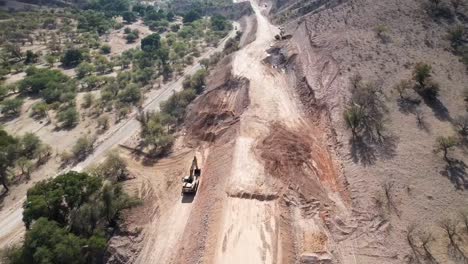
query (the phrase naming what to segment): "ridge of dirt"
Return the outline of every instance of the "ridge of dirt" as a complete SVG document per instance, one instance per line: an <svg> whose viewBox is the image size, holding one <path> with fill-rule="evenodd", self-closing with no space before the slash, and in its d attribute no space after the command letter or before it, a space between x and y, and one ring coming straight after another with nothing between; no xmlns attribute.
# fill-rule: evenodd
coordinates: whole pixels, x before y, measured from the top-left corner
<svg viewBox="0 0 468 264"><path fill-rule="evenodd" d="M326 183L331 190L336 191L339 189L335 168L331 158L324 149L319 146L310 135L311 130L306 127L293 131L284 127L280 124L276 123L271 126L271 133L257 145L261 159L265 162L265 168L271 175L281 180L285 186L297 186L296 190L305 195L313 195L323 201L328 201L326 191L322 185Z"/></svg>
<svg viewBox="0 0 468 264"><path fill-rule="evenodd" d="M191 139L204 141L213 142L220 138L225 132L235 132L235 129L231 129L233 125L239 122L239 118L250 103L248 92L249 90L249 81L245 78L230 75L231 69L227 66L223 66L210 75L210 79L207 86L209 87L208 91L194 101L189 108L185 123L186 130ZM224 61L221 65L229 65L228 61ZM230 138L229 136L224 138Z"/></svg>

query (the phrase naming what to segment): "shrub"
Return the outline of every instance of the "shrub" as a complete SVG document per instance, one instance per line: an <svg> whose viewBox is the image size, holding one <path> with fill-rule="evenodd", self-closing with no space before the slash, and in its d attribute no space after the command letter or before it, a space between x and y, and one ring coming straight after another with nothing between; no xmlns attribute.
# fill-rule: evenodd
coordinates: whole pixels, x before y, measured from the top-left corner
<svg viewBox="0 0 468 264"><path fill-rule="evenodd" d="M154 33L152 34L151 34L141 40L141 49L144 51L148 52L152 52L156 51L160 48L161 44L160 38L159 34Z"/></svg>
<svg viewBox="0 0 468 264"><path fill-rule="evenodd" d="M103 54L110 54L111 52L111 46L106 44L103 44L100 49Z"/></svg>
<svg viewBox="0 0 468 264"><path fill-rule="evenodd" d="M134 12L128 11L126 11L122 13L122 17L124 21L128 24L135 22L137 20L137 16Z"/></svg>
<svg viewBox="0 0 468 264"><path fill-rule="evenodd" d="M12 99L6 99L1 102L1 113L8 116L13 116L18 115L21 111L22 106L24 102L23 99L19 98L16 98Z"/></svg>
<svg viewBox="0 0 468 264"><path fill-rule="evenodd" d="M60 123L61 123L61 127L66 128L71 128L77 125L79 121L79 114L75 107L71 106L69 107L63 111L61 111L57 114L57 118Z"/></svg>
<svg viewBox="0 0 468 264"><path fill-rule="evenodd" d="M431 65L424 63L420 62L415 65L413 72L413 79L420 85L418 86L424 87L427 80L431 77L432 67Z"/></svg>
<svg viewBox="0 0 468 264"><path fill-rule="evenodd" d="M25 64L29 64L36 63L38 59L39 55L30 50L29 49L26 53L26 57L24 62Z"/></svg>
<svg viewBox="0 0 468 264"><path fill-rule="evenodd" d="M390 42L389 30L387 26L383 25L378 25L375 29L376 34L378 38L380 38L383 43L387 43Z"/></svg>
<svg viewBox="0 0 468 264"><path fill-rule="evenodd" d="M349 129L351 129L353 137L357 136L359 131L362 127L364 118L364 113L362 108L356 105L351 105L351 106L347 108L344 112L344 119L346 124Z"/></svg>
<svg viewBox="0 0 468 264"><path fill-rule="evenodd" d="M108 180L113 181L111 182L123 181L127 179L129 174L127 167L127 163L119 154L115 152L110 152L107 156L103 163L99 164L97 167L92 170L93 174L101 176Z"/></svg>
<svg viewBox="0 0 468 264"><path fill-rule="evenodd" d="M97 69L91 63L85 62L81 62L75 69L76 75L77 73L77 78L81 79L95 71Z"/></svg>
<svg viewBox="0 0 468 264"><path fill-rule="evenodd" d="M430 15L435 18L442 18L449 19L453 18L454 15L452 10L446 1L440 0L428 0L427 6L427 10Z"/></svg>
<svg viewBox="0 0 468 264"><path fill-rule="evenodd" d="M127 43L134 43L138 37L135 33L132 32L128 34L127 35L126 37Z"/></svg>
<svg viewBox="0 0 468 264"><path fill-rule="evenodd" d="M72 153L74 158L79 161L83 160L89 154L93 151L94 146L95 138L86 135L79 138L78 139L75 144L72 148Z"/></svg>
<svg viewBox="0 0 468 264"><path fill-rule="evenodd" d="M32 159L37 157L40 149L42 148L43 144L39 137L32 133L27 133L20 138L20 143L21 149L20 151L22 156L23 156L29 159Z"/></svg>
<svg viewBox="0 0 468 264"><path fill-rule="evenodd" d="M94 95L91 93L86 93L83 98L82 108L83 106L83 108L87 108L91 107L94 101Z"/></svg>
<svg viewBox="0 0 468 264"><path fill-rule="evenodd" d="M448 137L440 136L436 138L436 143L434 147L434 152L437 153L443 152L443 156L445 161L449 163L450 163L451 160L448 156L449 151L454 147L458 145L459 141L456 137L452 136L446 136Z"/></svg>
<svg viewBox="0 0 468 264"><path fill-rule="evenodd" d="M84 58L82 53L79 49L73 48L65 51L65 53L61 59L62 65L65 67L74 67L78 65L83 59Z"/></svg>
<svg viewBox="0 0 468 264"><path fill-rule="evenodd" d="M139 87L135 84L129 84L125 89L119 92L118 96L120 101L124 103L134 103L132 104L139 102L142 96Z"/></svg>
<svg viewBox="0 0 468 264"><path fill-rule="evenodd" d="M190 11L186 13L183 17L183 23L190 23L201 18L201 16L198 10L191 9Z"/></svg>
<svg viewBox="0 0 468 264"><path fill-rule="evenodd" d="M47 117L47 112L49 108L49 106L44 102L38 102L33 105L31 109L31 116L35 118L40 119Z"/></svg>
<svg viewBox="0 0 468 264"><path fill-rule="evenodd" d="M453 47L456 49L463 44L464 34L465 34L465 30L463 25L458 25L453 28L449 30L448 37L448 38L451 43L452 47Z"/></svg>

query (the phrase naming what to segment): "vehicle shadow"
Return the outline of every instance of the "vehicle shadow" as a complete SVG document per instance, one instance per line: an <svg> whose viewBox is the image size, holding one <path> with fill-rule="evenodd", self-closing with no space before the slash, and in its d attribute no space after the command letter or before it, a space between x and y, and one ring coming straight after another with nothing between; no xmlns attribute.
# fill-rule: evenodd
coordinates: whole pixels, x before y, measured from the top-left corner
<svg viewBox="0 0 468 264"><path fill-rule="evenodd" d="M195 197L196 193L192 193L194 194L182 194L181 202L184 203L192 203Z"/></svg>

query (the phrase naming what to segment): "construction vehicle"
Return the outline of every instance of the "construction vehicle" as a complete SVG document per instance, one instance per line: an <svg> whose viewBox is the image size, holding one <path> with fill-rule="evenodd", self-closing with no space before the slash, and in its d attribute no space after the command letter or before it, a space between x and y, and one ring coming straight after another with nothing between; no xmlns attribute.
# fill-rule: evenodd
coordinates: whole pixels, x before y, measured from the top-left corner
<svg viewBox="0 0 468 264"><path fill-rule="evenodd" d="M196 155L192 162L192 164L190 168L189 175L184 177L182 180L182 194L196 193L199 183L199 178L201 174L201 169L198 167Z"/></svg>
<svg viewBox="0 0 468 264"><path fill-rule="evenodd" d="M277 40L281 40L286 38L285 33L285 31L283 27L279 27L280 31L280 33L276 35L275 34L275 39Z"/></svg>

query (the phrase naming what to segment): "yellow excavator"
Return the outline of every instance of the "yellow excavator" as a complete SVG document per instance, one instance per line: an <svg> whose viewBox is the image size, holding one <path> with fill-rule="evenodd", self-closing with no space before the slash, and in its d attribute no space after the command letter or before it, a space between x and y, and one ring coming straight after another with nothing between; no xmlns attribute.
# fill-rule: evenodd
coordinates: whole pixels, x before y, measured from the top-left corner
<svg viewBox="0 0 468 264"><path fill-rule="evenodd" d="M196 155L192 162L192 164L190 170L189 175L184 177L182 180L182 194L196 193L199 183L199 178L201 175L201 169L198 167Z"/></svg>

